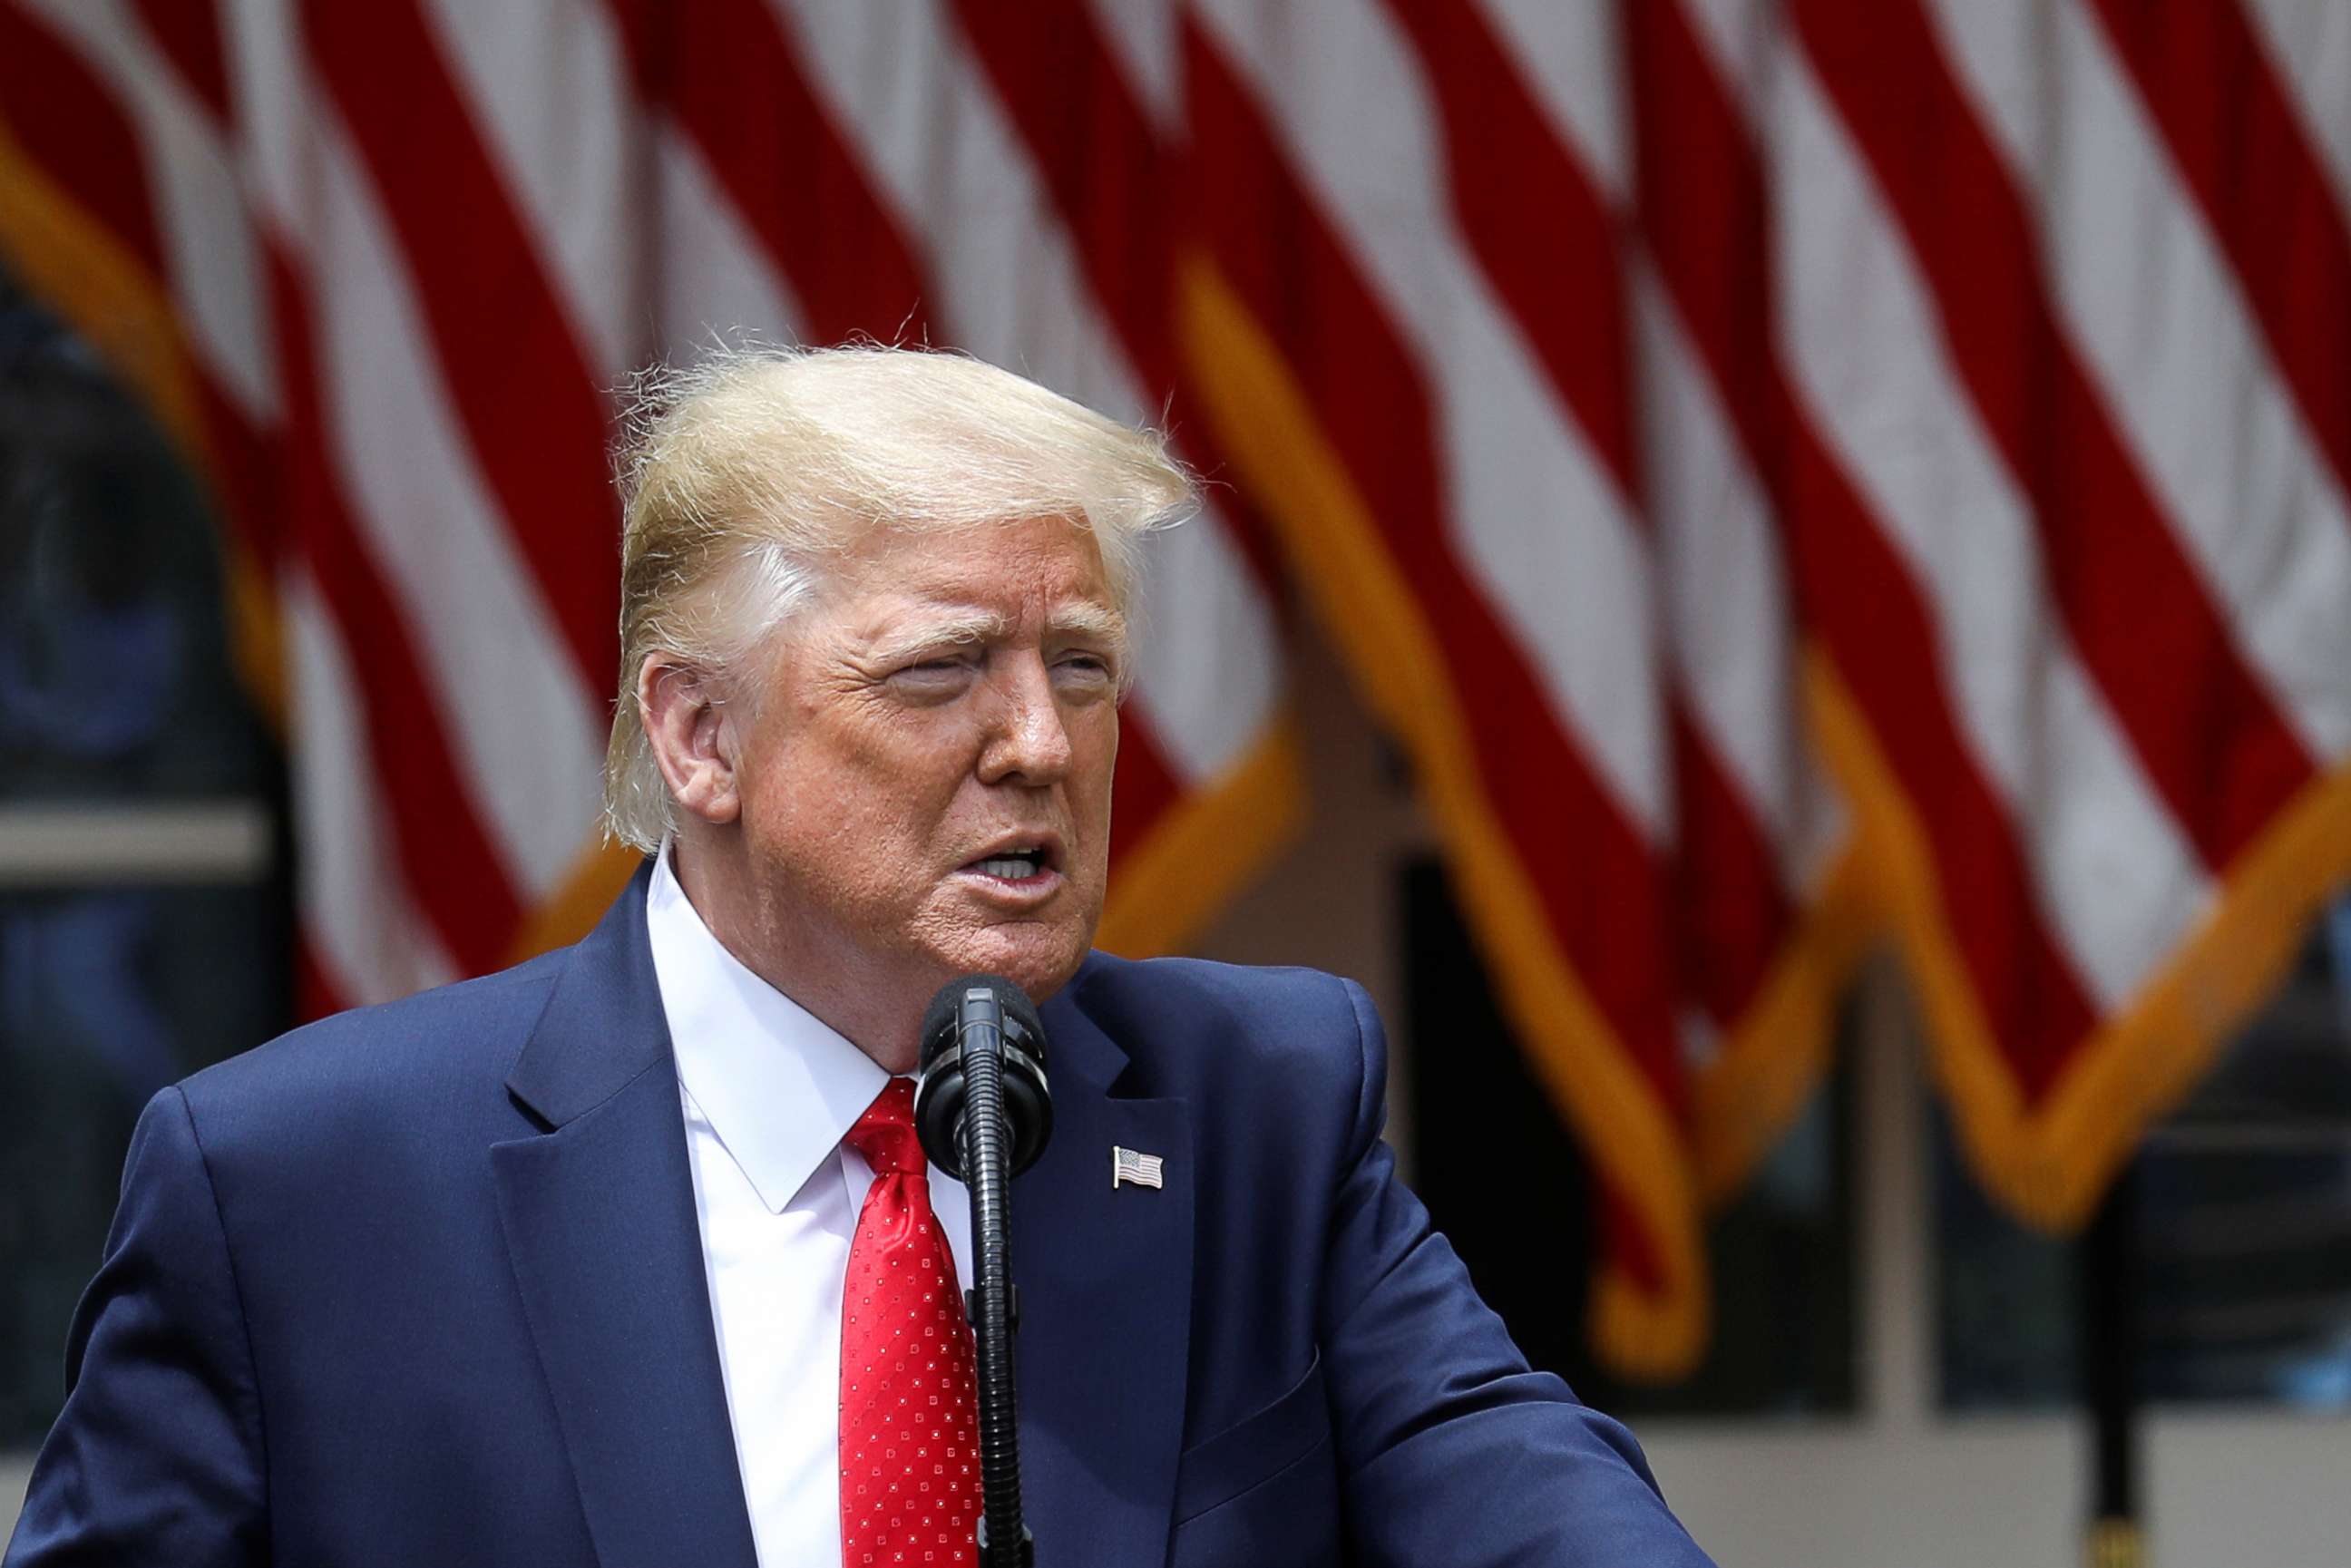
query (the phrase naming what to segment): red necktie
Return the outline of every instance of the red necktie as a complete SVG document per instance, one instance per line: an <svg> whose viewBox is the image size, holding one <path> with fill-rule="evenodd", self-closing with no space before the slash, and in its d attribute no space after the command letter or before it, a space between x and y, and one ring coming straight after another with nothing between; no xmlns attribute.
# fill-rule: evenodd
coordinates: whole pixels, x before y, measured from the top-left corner
<svg viewBox="0 0 2351 1568"><path fill-rule="evenodd" d="M904 1563L968 1566L976 1562L975 1529L981 1511L973 1346L952 1255L929 1201L926 1162L912 1122L913 1081L894 1077L844 1138L874 1171L850 1249L842 1321L839 1458L843 1568Z"/></svg>

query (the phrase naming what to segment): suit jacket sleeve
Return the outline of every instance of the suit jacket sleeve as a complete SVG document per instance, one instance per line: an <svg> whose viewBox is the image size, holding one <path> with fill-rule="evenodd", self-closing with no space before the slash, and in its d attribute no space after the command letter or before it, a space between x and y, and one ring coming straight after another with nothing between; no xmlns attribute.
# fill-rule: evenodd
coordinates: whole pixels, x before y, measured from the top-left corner
<svg viewBox="0 0 2351 1568"><path fill-rule="evenodd" d="M1579 1403L1561 1378L1531 1370L1499 1318L1479 1298L1451 1246L1431 1228L1426 1208L1397 1179L1384 1142L1385 1041L1374 1010L1362 988L1347 981L1363 1063L1345 1170L1332 1214L1321 1336L1341 1459L1348 1532L1363 1559L1384 1563L1641 1565L1646 1568L1704 1568L1708 1562L1667 1510L1638 1446L1621 1424Z"/></svg>
<svg viewBox="0 0 2351 1568"><path fill-rule="evenodd" d="M222 1218L186 1099L172 1087L149 1103L133 1134L120 1202L101 1267L76 1312L67 1347L68 1403L37 1458L4 1568L66 1568L69 1564L172 1564L178 1568L223 1568L268 1560L261 1420L250 1348Z"/></svg>

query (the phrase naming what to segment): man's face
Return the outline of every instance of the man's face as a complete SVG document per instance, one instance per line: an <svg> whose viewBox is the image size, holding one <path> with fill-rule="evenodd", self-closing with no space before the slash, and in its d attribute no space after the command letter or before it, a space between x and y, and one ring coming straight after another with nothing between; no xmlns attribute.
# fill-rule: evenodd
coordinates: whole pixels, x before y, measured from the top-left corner
<svg viewBox="0 0 2351 1568"><path fill-rule="evenodd" d="M880 531L828 577L812 603L782 632L738 758L737 780L759 921L796 961L827 965L831 980L904 991L917 1005L955 975L985 969L1007 976L1040 1000L1071 977L1090 945L1104 896L1124 632L1091 532L1048 517L928 537Z"/></svg>

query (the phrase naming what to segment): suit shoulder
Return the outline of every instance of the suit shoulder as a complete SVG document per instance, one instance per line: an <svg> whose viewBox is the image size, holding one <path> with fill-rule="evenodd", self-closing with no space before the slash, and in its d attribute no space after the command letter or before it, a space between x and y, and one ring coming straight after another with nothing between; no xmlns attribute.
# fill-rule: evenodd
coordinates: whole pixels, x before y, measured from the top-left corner
<svg viewBox="0 0 2351 1568"><path fill-rule="evenodd" d="M1192 958L1131 960L1098 954L1091 957L1073 985L1073 1000L1140 1062L1165 1064L1171 1071L1217 1072L1242 1057L1259 1071L1290 1067L1319 1079L1361 1071L1366 1049L1384 1049L1368 1000L1359 985L1323 971L1308 968L1241 966Z"/></svg>
<svg viewBox="0 0 2351 1568"><path fill-rule="evenodd" d="M1104 953L1092 954L1076 981L1089 998L1132 997L1160 1004L1173 999L1228 1009L1260 1011L1268 1008L1338 1009L1343 1015L1351 1009L1347 995L1353 983L1325 971L1301 967L1240 965L1192 957L1124 958Z"/></svg>
<svg viewBox="0 0 2351 1568"><path fill-rule="evenodd" d="M433 988L390 1002L350 1009L304 1025L193 1075L180 1085L200 1128L232 1127L256 1117L283 1125L287 1118L359 1108L375 1110L416 1096L444 1096L460 1089L501 1082L543 1008L569 950L562 948L499 973Z"/></svg>

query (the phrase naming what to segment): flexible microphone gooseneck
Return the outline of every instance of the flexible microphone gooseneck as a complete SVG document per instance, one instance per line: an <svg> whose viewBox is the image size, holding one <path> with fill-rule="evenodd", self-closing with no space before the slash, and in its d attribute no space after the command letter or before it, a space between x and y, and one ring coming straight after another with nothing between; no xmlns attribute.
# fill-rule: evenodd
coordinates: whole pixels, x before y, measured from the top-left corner
<svg viewBox="0 0 2351 1568"><path fill-rule="evenodd" d="M966 1301L975 1334L978 1432L984 1505L977 1538L982 1568L1031 1568L1035 1545L1021 1516L1013 1339L1019 1322L1018 1299L1010 1280L1008 1190L1010 1177L1034 1164L1050 1134L1051 1113L1043 1031L1034 1006L1017 985L983 974L953 981L935 994L922 1027L914 1123L927 1159L967 1185L971 1207L975 1288Z"/></svg>

